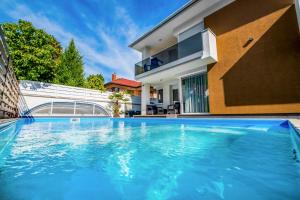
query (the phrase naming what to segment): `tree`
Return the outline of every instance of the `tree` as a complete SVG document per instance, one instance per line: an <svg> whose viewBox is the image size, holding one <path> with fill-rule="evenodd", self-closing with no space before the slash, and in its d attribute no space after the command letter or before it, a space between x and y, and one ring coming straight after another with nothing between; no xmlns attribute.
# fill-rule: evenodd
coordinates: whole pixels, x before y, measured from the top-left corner
<svg viewBox="0 0 300 200"><path fill-rule="evenodd" d="M69 44L69 45L64 51L61 57L61 61L58 67L57 71L57 75L55 79L55 83L71 86L79 87L83 87L84 85L84 67L82 57L79 52L76 48L74 40L72 39Z"/></svg>
<svg viewBox="0 0 300 200"><path fill-rule="evenodd" d="M112 100L113 104L112 102L111 108L113 115L113 117L120 117L121 112L120 107L121 109L121 105L120 102L124 102L128 101L128 98L126 98L124 93L122 92L115 92L109 96L109 99Z"/></svg>
<svg viewBox="0 0 300 200"><path fill-rule="evenodd" d="M92 74L88 76L86 80L85 87L87 88L94 89L102 91L105 91L104 82L104 78L102 74Z"/></svg>
<svg viewBox="0 0 300 200"><path fill-rule="evenodd" d="M16 75L19 80L31 80L36 81L51 82L54 80L55 74L59 61L62 50L60 43L51 35L47 34L45 31L35 28L29 21L19 20L17 24L13 23L8 23L2 24L8 45L14 69Z"/></svg>

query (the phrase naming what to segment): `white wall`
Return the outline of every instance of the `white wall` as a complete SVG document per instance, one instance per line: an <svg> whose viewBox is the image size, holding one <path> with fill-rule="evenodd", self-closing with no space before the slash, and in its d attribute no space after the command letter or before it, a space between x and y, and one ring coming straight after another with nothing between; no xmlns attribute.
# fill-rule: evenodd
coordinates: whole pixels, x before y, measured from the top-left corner
<svg viewBox="0 0 300 200"><path fill-rule="evenodd" d="M147 110L146 108L147 106L150 102L150 84L142 84L142 88L141 101L141 113L142 115L146 115L147 114Z"/></svg>
<svg viewBox="0 0 300 200"><path fill-rule="evenodd" d="M209 30L202 32L203 49L203 57L208 57L213 60L216 61L218 60L217 53L217 49L216 36Z"/></svg>
<svg viewBox="0 0 300 200"><path fill-rule="evenodd" d="M168 105L170 105L171 100L170 91L170 86L169 84L165 84L164 86L163 84L163 108L166 109L167 109Z"/></svg>
<svg viewBox="0 0 300 200"><path fill-rule="evenodd" d="M181 33L179 33L178 38L178 42L180 42L188 38L189 38L194 35L204 30L204 22L201 22L197 24Z"/></svg>
<svg viewBox="0 0 300 200"><path fill-rule="evenodd" d="M20 88L21 96L19 104L20 110L23 113L39 105L51 102L75 102L73 101L91 103L99 105L104 108L109 112L109 109L107 109L112 103L108 96L112 94L111 92L101 92L96 90L74 87L60 85L45 83L30 81L20 81ZM140 97L130 96L128 94L127 98L130 100L125 104L127 105L122 105L123 111L133 109L140 112L140 107L141 101Z"/></svg>
<svg viewBox="0 0 300 200"><path fill-rule="evenodd" d="M142 51L142 60L143 60L151 56L151 51L150 47L144 47Z"/></svg>

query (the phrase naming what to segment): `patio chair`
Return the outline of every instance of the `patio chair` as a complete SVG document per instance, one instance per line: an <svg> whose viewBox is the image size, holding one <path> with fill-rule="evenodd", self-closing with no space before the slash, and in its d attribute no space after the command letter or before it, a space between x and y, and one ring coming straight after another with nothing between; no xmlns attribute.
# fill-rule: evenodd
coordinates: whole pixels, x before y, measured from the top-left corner
<svg viewBox="0 0 300 200"><path fill-rule="evenodd" d="M157 68L158 67L162 65L163 63L164 62L156 57L155 57L151 59L151 69Z"/></svg>
<svg viewBox="0 0 300 200"><path fill-rule="evenodd" d="M154 105L147 105L147 115L152 115L157 114L157 107Z"/></svg>
<svg viewBox="0 0 300 200"><path fill-rule="evenodd" d="M180 114L180 102L175 102L177 103L172 104L167 107L167 114Z"/></svg>
<svg viewBox="0 0 300 200"><path fill-rule="evenodd" d="M164 110L163 107L158 106L157 109L157 114L162 115L160 114L164 114Z"/></svg>
<svg viewBox="0 0 300 200"><path fill-rule="evenodd" d="M156 57L150 59L150 64L144 64L144 72L146 72L156 68L162 65L163 63L164 62L160 60Z"/></svg>
<svg viewBox="0 0 300 200"><path fill-rule="evenodd" d="M150 71L151 69L151 65L147 64L144 64L144 72Z"/></svg>
<svg viewBox="0 0 300 200"><path fill-rule="evenodd" d="M134 110L130 110L129 112L128 110L128 117L133 117L134 114L135 116L136 112Z"/></svg>
<svg viewBox="0 0 300 200"><path fill-rule="evenodd" d="M137 111L136 110L135 115L141 115L141 111Z"/></svg>

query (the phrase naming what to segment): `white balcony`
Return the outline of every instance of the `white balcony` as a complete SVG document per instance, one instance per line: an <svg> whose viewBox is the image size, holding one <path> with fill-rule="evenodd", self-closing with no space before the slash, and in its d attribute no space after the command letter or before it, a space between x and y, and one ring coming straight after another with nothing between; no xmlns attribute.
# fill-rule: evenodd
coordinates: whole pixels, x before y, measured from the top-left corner
<svg viewBox="0 0 300 200"><path fill-rule="evenodd" d="M185 74L198 68L212 63L217 62L217 52L216 37L209 28L190 37L150 57L140 62L135 65L135 79L144 83L150 83L160 81L169 77L172 78Z"/></svg>

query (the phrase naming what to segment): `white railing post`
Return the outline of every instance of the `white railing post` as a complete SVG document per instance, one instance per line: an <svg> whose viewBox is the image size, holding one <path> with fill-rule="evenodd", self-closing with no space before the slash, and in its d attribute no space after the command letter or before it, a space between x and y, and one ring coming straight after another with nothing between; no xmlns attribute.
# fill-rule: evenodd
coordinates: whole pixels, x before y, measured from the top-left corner
<svg viewBox="0 0 300 200"><path fill-rule="evenodd" d="M95 114L95 104L93 104L93 117Z"/></svg>
<svg viewBox="0 0 300 200"><path fill-rule="evenodd" d="M50 115L53 115L53 100L52 98L51 102Z"/></svg>
<svg viewBox="0 0 300 200"><path fill-rule="evenodd" d="M76 115L76 100L74 103L74 108L73 115Z"/></svg>

